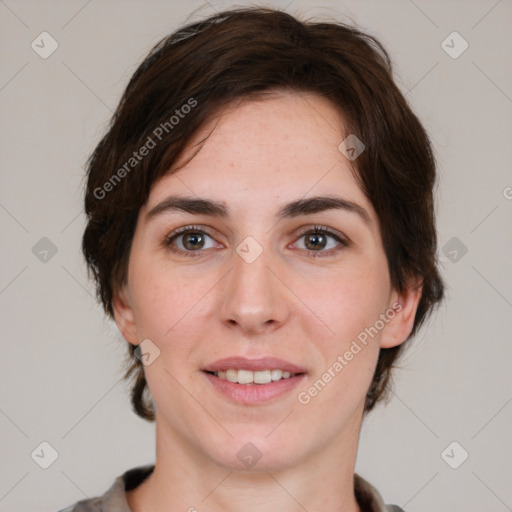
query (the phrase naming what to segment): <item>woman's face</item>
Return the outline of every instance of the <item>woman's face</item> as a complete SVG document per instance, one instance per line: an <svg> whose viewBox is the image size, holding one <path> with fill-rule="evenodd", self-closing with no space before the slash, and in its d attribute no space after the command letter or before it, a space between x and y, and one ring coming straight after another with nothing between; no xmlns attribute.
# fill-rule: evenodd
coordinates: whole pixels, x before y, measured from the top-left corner
<svg viewBox="0 0 512 512"><path fill-rule="evenodd" d="M366 394L374 372L380 347L396 346L408 336L419 296L400 296L392 289L376 214L350 172L350 162L338 148L345 136L342 117L327 100L311 94L282 93L261 101L246 102L224 112L200 151L185 167L157 182L139 216L129 261L128 281L115 300L116 321L128 342L143 345L146 378L156 404L158 432L203 460L233 468L284 468L306 462L310 456L343 451L357 443ZM203 139L215 126L211 123L196 134L195 143Z"/></svg>

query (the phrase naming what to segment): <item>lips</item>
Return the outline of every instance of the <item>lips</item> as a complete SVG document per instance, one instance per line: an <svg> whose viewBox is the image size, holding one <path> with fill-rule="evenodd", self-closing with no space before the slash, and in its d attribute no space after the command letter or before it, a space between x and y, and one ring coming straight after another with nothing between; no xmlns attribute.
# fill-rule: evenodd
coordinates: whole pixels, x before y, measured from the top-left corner
<svg viewBox="0 0 512 512"><path fill-rule="evenodd" d="M207 365L203 369L203 373L208 381L219 394L238 404L249 405L260 405L271 403L281 397L286 398L306 377L306 370L302 367L280 358L272 357L263 357L256 359L248 359L244 357L229 357Z"/></svg>
<svg viewBox="0 0 512 512"><path fill-rule="evenodd" d="M229 370L246 370L254 372L269 370L281 370L284 372L288 372L291 374L302 374L307 372L304 368L280 358L272 357L263 357L256 359L248 359L244 357L239 357L235 356L218 360L210 364L207 364L202 370L206 372L211 373L225 372Z"/></svg>

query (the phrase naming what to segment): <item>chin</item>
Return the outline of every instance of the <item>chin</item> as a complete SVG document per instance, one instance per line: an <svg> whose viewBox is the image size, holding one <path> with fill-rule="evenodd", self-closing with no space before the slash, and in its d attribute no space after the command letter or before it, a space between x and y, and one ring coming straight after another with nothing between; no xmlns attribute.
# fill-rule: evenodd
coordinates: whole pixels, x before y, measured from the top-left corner
<svg viewBox="0 0 512 512"><path fill-rule="evenodd" d="M202 447L209 453L211 459L230 470L240 472L252 472L281 471L298 465L306 455L306 450L304 439L293 439L284 429L280 436L275 432L269 434L275 426L265 430L265 435L255 432L260 429L254 429L254 434L250 434L246 431L240 435L236 435L227 442Z"/></svg>

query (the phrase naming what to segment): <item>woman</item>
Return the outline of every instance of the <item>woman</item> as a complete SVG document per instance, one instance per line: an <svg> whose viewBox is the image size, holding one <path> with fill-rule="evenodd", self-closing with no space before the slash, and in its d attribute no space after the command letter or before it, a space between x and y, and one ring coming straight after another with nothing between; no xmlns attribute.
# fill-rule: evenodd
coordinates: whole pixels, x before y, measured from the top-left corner
<svg viewBox="0 0 512 512"><path fill-rule="evenodd" d="M106 313L114 318L130 349L126 379L132 379L132 404L137 415L156 423L156 462L123 473L103 496L79 502L65 511L228 511L233 510L382 512L402 509L384 503L378 491L354 471L362 418L386 395L393 363L443 296L443 284L437 269L433 195L436 173L429 138L394 83L387 53L375 39L341 23L304 23L283 12L267 9L241 9L222 12L204 21L187 26L161 41L141 64L128 85L108 131L89 159L85 206L88 219L82 247Z"/></svg>

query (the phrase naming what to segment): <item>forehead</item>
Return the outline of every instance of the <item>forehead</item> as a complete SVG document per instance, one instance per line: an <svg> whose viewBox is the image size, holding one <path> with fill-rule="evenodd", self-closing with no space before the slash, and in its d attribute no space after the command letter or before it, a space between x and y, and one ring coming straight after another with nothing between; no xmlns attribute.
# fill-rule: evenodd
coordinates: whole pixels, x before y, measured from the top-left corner
<svg viewBox="0 0 512 512"><path fill-rule="evenodd" d="M277 209L280 203L314 195L336 194L359 203L374 217L374 213L371 205L355 180L350 163L337 147L346 136L343 118L339 111L330 101L315 94L279 92L262 99L238 101L225 108L212 120L206 124L194 135L186 150L173 167L178 167L178 171L171 172L154 185L148 203L149 209L170 194L183 194L209 198L225 202L245 212L262 208ZM179 168L194 152L194 156L184 167Z"/></svg>

